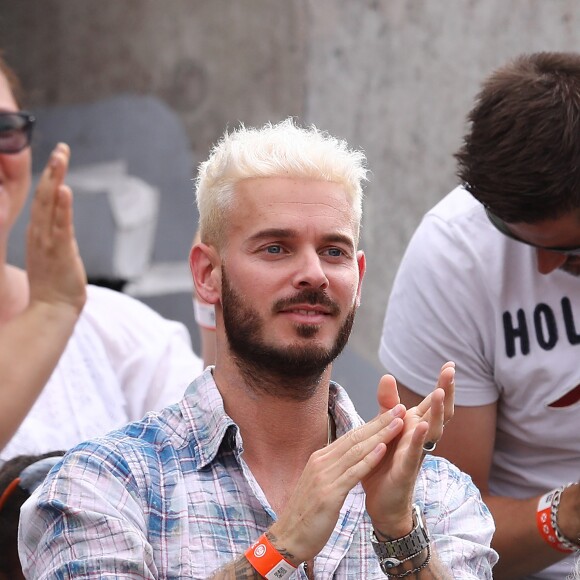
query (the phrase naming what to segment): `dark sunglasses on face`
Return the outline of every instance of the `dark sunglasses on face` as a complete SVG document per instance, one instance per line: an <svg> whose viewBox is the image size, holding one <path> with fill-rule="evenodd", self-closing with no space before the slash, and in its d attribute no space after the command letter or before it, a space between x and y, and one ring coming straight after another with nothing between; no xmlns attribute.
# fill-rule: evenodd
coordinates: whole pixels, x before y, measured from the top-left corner
<svg viewBox="0 0 580 580"><path fill-rule="evenodd" d="M35 118L31 113L22 111L20 112L0 112L0 154L14 154L18 153L30 145Z"/></svg>
<svg viewBox="0 0 580 580"><path fill-rule="evenodd" d="M580 247L546 247L538 246L521 239L511 232L506 223L494 214L491 211L486 205L485 207L485 211L489 220L494 227L504 235L514 240L532 247L548 251L560 253L569 256L580 256Z"/></svg>

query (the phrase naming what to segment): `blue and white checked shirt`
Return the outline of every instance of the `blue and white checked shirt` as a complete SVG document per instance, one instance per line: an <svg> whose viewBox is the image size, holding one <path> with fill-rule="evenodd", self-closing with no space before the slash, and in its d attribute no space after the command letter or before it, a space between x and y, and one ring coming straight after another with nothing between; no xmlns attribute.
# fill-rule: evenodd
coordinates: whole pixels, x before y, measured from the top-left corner
<svg viewBox="0 0 580 580"><path fill-rule="evenodd" d="M78 445L55 467L41 488L27 501L22 510L20 540L21 558L27 579L144 578L148 579L207 578L213 571L240 556L277 518L243 458L242 440L236 425L224 411L223 402L209 369L190 385L181 402L107 435ZM416 485L415 501L422 506L435 549L457 578L479 580L491 577L491 568L498 556L489 546L494 529L493 520L470 479L445 460L427 456ZM364 492L359 484L348 495L329 541L315 560L315 578L385 579L369 541L371 525L364 508ZM333 382L328 403L339 436L362 423L345 391ZM307 578L301 565L291 578Z"/></svg>

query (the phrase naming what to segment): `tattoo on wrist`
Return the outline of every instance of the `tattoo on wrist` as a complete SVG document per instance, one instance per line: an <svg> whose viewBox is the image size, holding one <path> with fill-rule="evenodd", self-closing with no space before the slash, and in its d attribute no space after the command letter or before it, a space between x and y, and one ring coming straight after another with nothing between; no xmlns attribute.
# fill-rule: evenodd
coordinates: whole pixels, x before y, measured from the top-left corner
<svg viewBox="0 0 580 580"><path fill-rule="evenodd" d="M233 562L216 571L211 577L211 580L259 580L262 578L245 557L244 555Z"/></svg>
<svg viewBox="0 0 580 580"><path fill-rule="evenodd" d="M269 530L264 533L268 539L276 549L284 558L290 562L294 562L296 560L295 555L290 552L284 548L279 546L277 537Z"/></svg>

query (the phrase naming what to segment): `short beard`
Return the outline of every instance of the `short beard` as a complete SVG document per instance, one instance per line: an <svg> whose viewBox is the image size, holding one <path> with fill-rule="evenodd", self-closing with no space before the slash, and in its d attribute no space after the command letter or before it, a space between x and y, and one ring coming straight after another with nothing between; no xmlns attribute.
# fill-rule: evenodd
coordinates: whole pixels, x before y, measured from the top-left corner
<svg viewBox="0 0 580 580"><path fill-rule="evenodd" d="M236 364L248 385L255 389L275 396L296 400L306 400L314 394L326 369L344 349L350 335L355 318L356 306L352 306L337 334L334 344L329 349L315 344L293 344L281 347L266 343L264 339L264 325L259 315L230 285L224 268L222 265L222 304L224 325L230 349L234 356ZM340 316L340 309L328 296L324 291L308 289L300 292L291 298L279 301L273 305L273 311L277 312L294 304L320 304L329 310L331 316ZM313 338L319 331L321 327L313 325L295 325L296 332L302 338Z"/></svg>

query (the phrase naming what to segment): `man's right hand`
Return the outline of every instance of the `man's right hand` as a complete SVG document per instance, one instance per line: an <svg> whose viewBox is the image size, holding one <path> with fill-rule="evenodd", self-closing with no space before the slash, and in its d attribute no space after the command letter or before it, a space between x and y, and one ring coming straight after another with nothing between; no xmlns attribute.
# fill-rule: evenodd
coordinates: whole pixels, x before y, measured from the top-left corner
<svg viewBox="0 0 580 580"><path fill-rule="evenodd" d="M377 467L387 452L387 448L402 431L405 407L397 404L393 409L380 415L368 423L343 435L330 445L312 454L291 497L276 523L270 529L269 534L273 544L288 560L296 565L313 558L320 552L327 542L337 522L340 510L350 490Z"/></svg>

